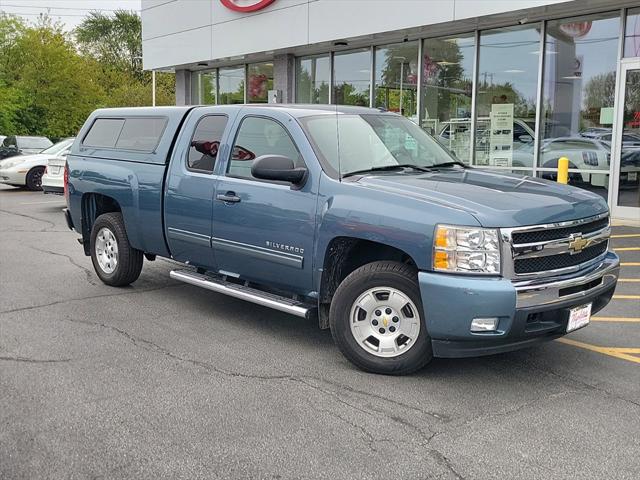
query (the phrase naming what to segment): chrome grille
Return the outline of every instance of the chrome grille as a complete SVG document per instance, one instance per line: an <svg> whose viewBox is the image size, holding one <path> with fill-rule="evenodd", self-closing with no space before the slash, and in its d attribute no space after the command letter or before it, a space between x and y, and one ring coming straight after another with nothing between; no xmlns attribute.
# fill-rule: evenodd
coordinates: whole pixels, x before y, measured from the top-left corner
<svg viewBox="0 0 640 480"><path fill-rule="evenodd" d="M514 244L523 244L541 242L566 238L573 234L586 234L600 230L608 226L609 222L609 218L605 217L594 221L587 223L561 228L542 230L537 230L522 232L514 232L512 236L512 240Z"/></svg>
<svg viewBox="0 0 640 480"><path fill-rule="evenodd" d="M573 254L567 253L556 255L528 258L516 259L514 263L515 274L526 274L549 271L557 270L579 265L598 257L607 251L608 245L606 241L587 248L577 254Z"/></svg>
<svg viewBox="0 0 640 480"><path fill-rule="evenodd" d="M505 261L503 266L505 276L512 278L518 278L530 276L553 275L575 271L592 264L605 257L608 247L608 240L611 233L608 214L600 215L574 221L509 229L500 229L503 243L503 252Z"/></svg>

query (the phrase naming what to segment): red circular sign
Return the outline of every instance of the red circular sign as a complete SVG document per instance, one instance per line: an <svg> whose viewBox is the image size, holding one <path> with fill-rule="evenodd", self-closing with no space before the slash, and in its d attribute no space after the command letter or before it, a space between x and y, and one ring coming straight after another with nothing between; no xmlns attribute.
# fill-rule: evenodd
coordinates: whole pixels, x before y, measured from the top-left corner
<svg viewBox="0 0 640 480"><path fill-rule="evenodd" d="M257 11L262 9L273 3L276 0L220 0L223 5L228 8L232 10L245 13Z"/></svg>

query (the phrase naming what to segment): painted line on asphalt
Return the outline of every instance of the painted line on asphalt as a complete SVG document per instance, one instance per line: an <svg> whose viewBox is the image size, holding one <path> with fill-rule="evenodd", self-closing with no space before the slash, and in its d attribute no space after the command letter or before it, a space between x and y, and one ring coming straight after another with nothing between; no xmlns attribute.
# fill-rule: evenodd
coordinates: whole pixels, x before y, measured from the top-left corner
<svg viewBox="0 0 640 480"><path fill-rule="evenodd" d="M621 262L620 266L640 266L640 262Z"/></svg>
<svg viewBox="0 0 640 480"><path fill-rule="evenodd" d="M611 238L627 238L640 237L640 234L618 234L616 235L611 235L610 239Z"/></svg>
<svg viewBox="0 0 640 480"><path fill-rule="evenodd" d="M640 323L640 317L612 317L596 316L591 318L591 321L598 322L611 322L632 323Z"/></svg>
<svg viewBox="0 0 640 480"><path fill-rule="evenodd" d="M566 338L559 338L557 341L565 344L592 351L624 360L635 363L640 364L640 356L631 355L636 354L640 355L640 348L629 348L607 347L598 346Z"/></svg>
<svg viewBox="0 0 640 480"><path fill-rule="evenodd" d="M619 277L618 282L623 283L636 283L640 282L640 279L630 278L620 278Z"/></svg>
<svg viewBox="0 0 640 480"><path fill-rule="evenodd" d="M617 252L620 251L640 251L640 247L623 247L621 248L614 248L613 250Z"/></svg>
<svg viewBox="0 0 640 480"><path fill-rule="evenodd" d="M640 300L640 295L613 295L613 299L633 300L637 300L636 299Z"/></svg>
<svg viewBox="0 0 640 480"><path fill-rule="evenodd" d="M55 201L51 201L33 202L28 202L20 203L20 205L28 205L47 204L58 204L62 206L64 205L64 202L59 200Z"/></svg>

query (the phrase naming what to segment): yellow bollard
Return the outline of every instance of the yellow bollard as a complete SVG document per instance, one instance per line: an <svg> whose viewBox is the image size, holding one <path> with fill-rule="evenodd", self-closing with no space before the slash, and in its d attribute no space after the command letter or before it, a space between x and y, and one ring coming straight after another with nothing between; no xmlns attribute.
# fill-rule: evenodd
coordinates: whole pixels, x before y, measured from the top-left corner
<svg viewBox="0 0 640 480"><path fill-rule="evenodd" d="M568 177L569 159L566 157L562 157L558 161L557 183L568 184Z"/></svg>

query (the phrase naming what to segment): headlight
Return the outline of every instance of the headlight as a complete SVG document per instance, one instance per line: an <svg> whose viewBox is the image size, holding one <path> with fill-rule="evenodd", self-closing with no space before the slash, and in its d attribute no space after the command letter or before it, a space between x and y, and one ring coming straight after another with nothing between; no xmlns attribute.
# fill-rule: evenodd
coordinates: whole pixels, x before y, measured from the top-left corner
<svg viewBox="0 0 640 480"><path fill-rule="evenodd" d="M433 269L437 271L477 274L500 274L500 250L497 230L471 227L458 227L438 225L435 232L433 259Z"/></svg>

